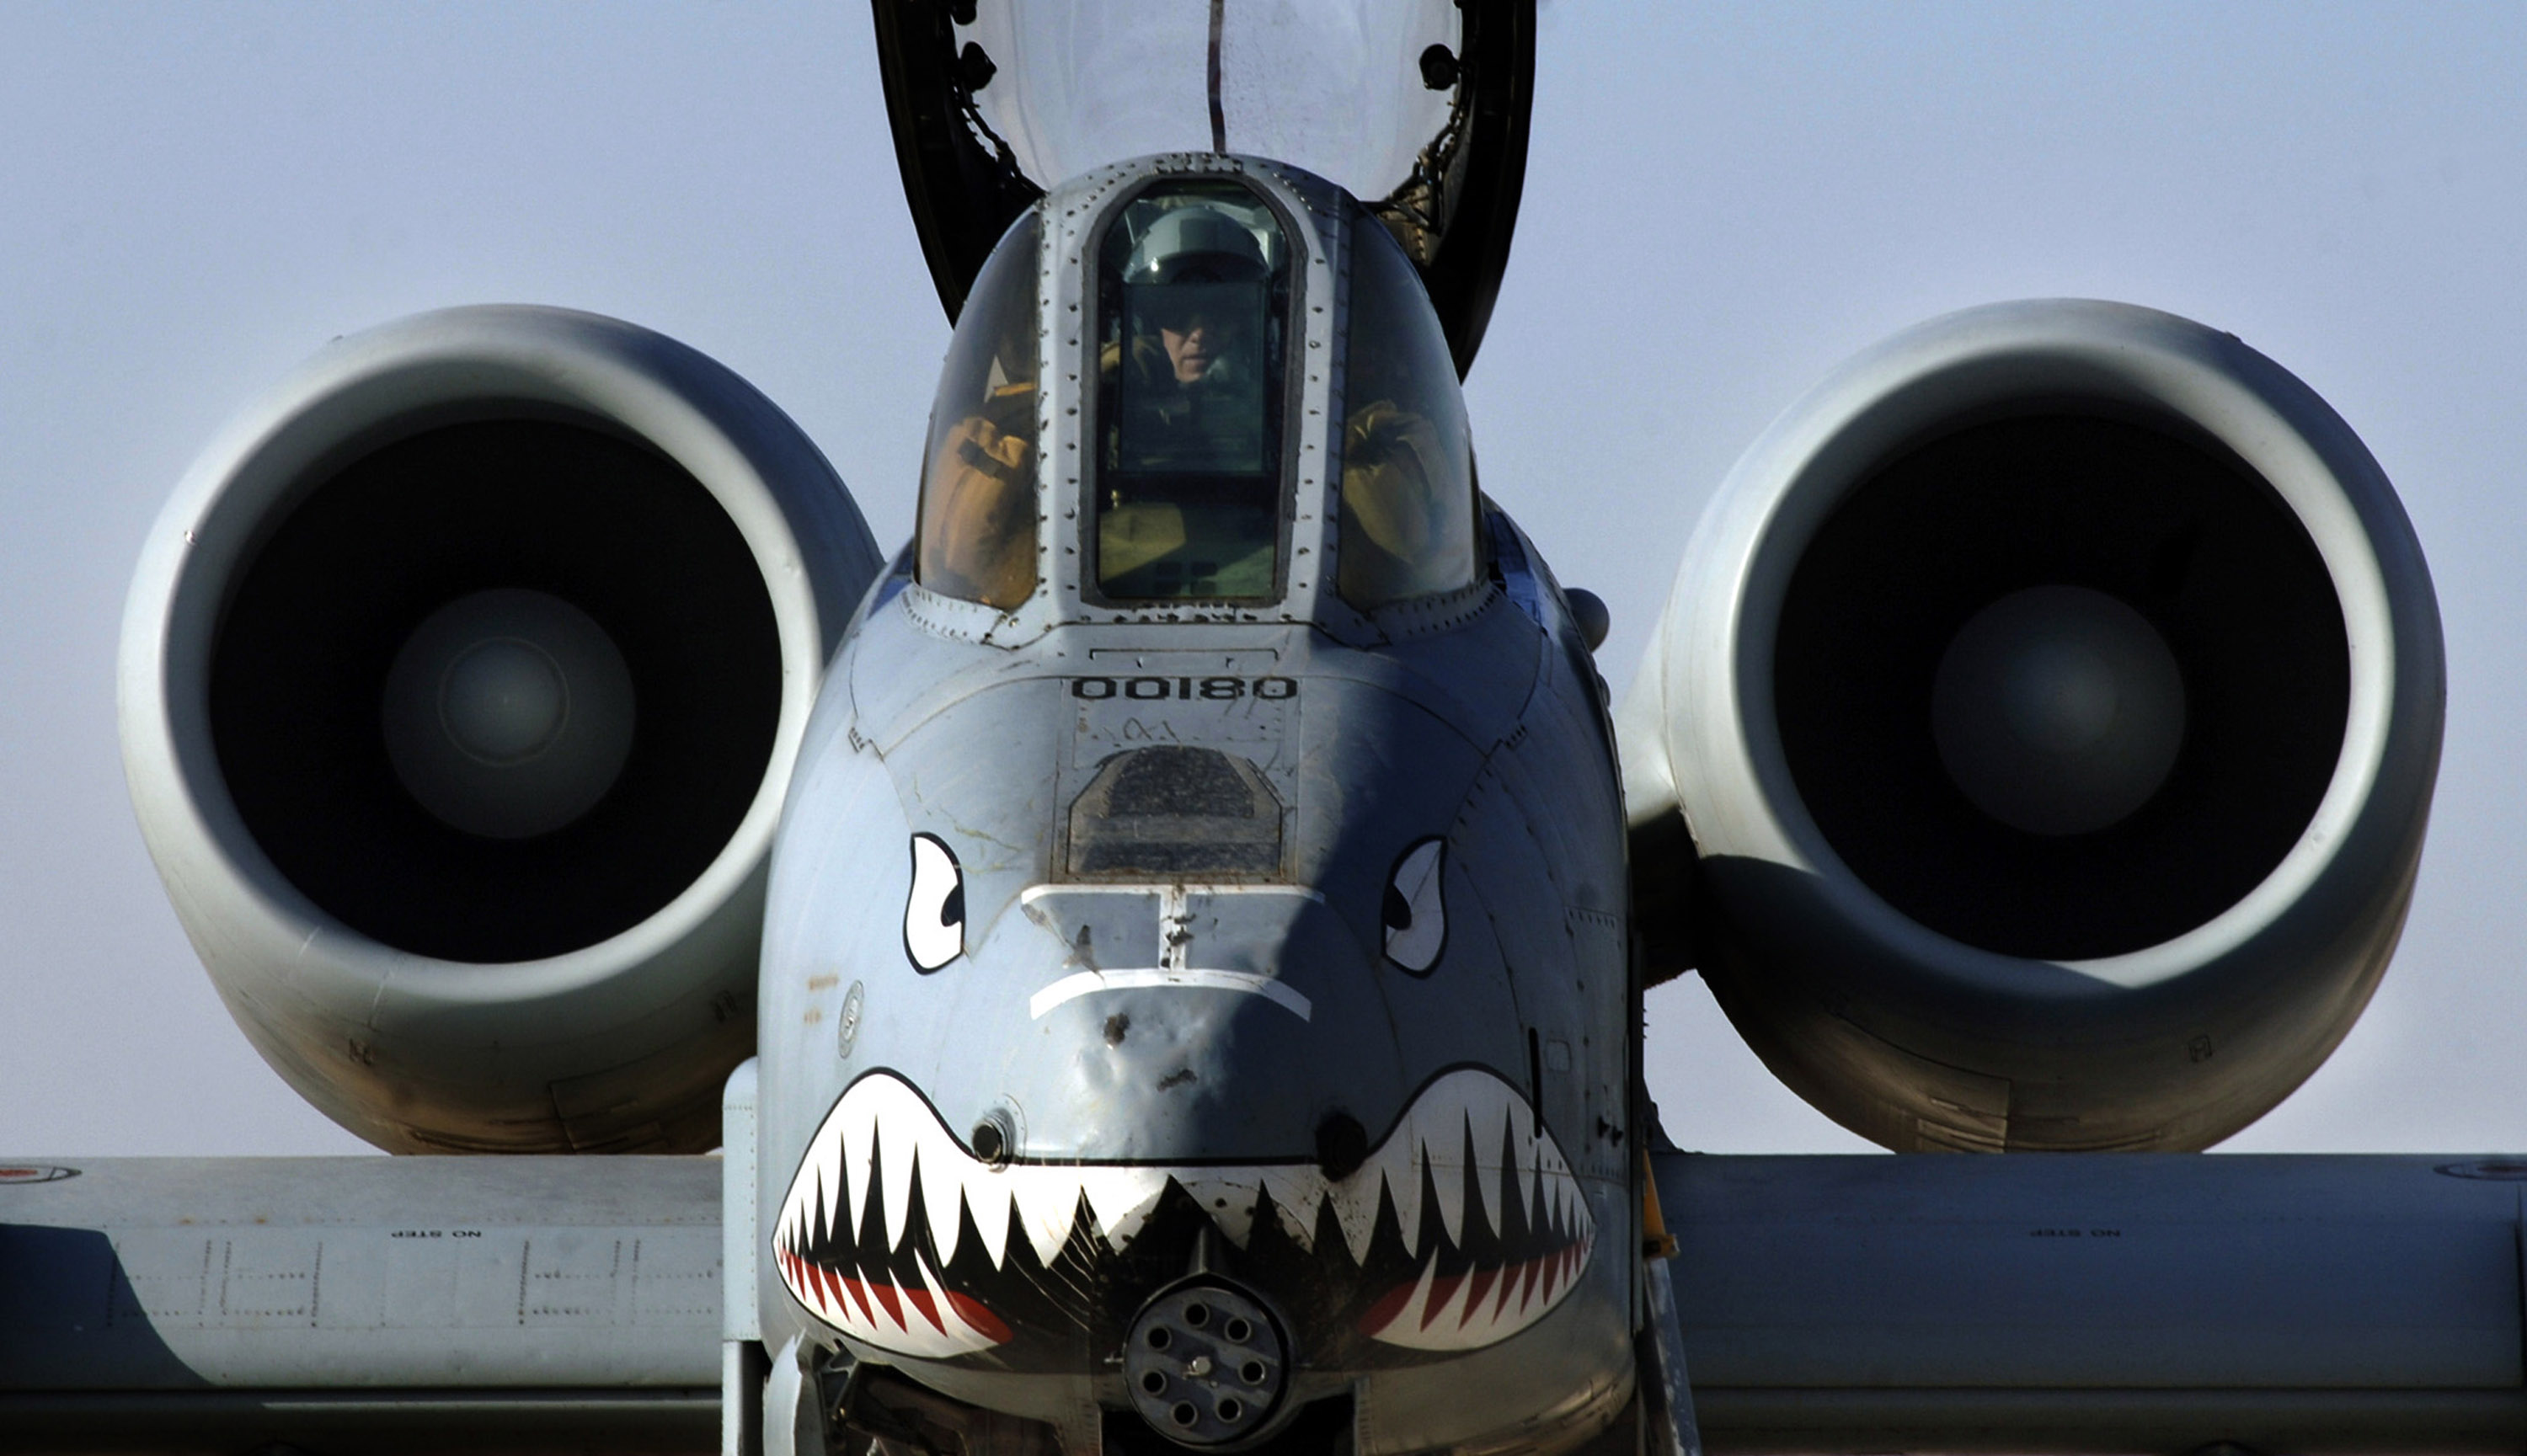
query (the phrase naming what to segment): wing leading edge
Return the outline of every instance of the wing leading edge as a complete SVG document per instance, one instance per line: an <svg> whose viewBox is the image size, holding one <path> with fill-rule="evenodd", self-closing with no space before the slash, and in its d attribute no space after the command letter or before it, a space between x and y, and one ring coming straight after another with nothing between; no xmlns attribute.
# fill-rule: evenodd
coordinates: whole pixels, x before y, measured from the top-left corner
<svg viewBox="0 0 2527 1456"><path fill-rule="evenodd" d="M443 1448L513 1450L609 1445L710 1451L718 1446L721 1315L720 1171L715 1157L120 1159L38 1161L0 1168L0 1450L251 1448L269 1441L366 1449L383 1436Z"/></svg>
<svg viewBox="0 0 2527 1456"><path fill-rule="evenodd" d="M2260 1450L2515 1450L2527 1436L2527 1382L2522 1382L2521 1163L2379 1156L2067 1155L2037 1159L1666 1155L1657 1164L1696 1410L1710 1451L1999 1448L2023 1452L2191 1449L2223 1439ZM0 1184L0 1449L272 1440L341 1442L417 1431L487 1448L623 1438L652 1449L716 1449L723 1330L718 1160L706 1158L94 1160L52 1181Z"/></svg>

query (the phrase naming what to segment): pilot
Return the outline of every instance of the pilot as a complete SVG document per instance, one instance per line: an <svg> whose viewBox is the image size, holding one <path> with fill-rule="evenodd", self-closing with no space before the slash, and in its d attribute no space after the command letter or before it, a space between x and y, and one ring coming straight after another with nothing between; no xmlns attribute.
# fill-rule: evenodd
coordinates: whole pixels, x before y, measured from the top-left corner
<svg viewBox="0 0 2527 1456"><path fill-rule="evenodd" d="M1151 226L1126 265L1127 337L1105 361L1110 378L1119 372L1122 404L1116 464L1126 469L1231 475L1267 470L1264 360L1259 337L1269 319L1268 264L1251 229L1221 210L1198 204L1173 209ZM1343 453L1341 588L1356 604L1381 603L1459 582L1471 505L1462 463L1454 461L1427 407L1429 391L1455 385L1447 358L1421 359L1411 344L1420 333L1393 317L1401 300L1355 295ZM1124 548L1140 523L1128 511L1109 520L1112 547ZM1180 477L1161 488L1169 499L1191 506L1204 491ZM1137 492L1118 480L1109 504L1125 507Z"/></svg>
<svg viewBox="0 0 2527 1456"><path fill-rule="evenodd" d="M1252 229L1217 208L1197 204L1169 209L1139 241L1124 271L1129 356L1109 362L1129 374L1122 383L1123 454L1139 468L1224 472L1254 471L1264 466L1264 383L1258 328L1268 306L1268 263Z"/></svg>
<svg viewBox="0 0 2527 1456"><path fill-rule="evenodd" d="M1203 380L1229 348L1236 331L1233 318L1225 315L1214 319L1211 313L1196 309L1184 314L1170 326L1163 322L1160 326L1161 344L1174 377L1180 385L1191 386Z"/></svg>
<svg viewBox="0 0 2527 1456"><path fill-rule="evenodd" d="M1165 209L1135 242L1122 269L1121 326L1101 362L1114 412L1099 521L1101 577L1165 596L1199 589L1245 596L1270 589L1279 491L1267 430L1273 272L1255 230L1225 210L1197 202ZM1460 576L1470 502L1461 455L1433 426L1428 391L1455 381L1444 361L1420 360L1379 302L1356 294L1343 459L1341 590L1360 606L1415 595ZM922 580L952 594L1011 610L1035 589L1035 360L1032 311L1015 309L974 339L980 350L958 370L976 404L935 418L922 526Z"/></svg>

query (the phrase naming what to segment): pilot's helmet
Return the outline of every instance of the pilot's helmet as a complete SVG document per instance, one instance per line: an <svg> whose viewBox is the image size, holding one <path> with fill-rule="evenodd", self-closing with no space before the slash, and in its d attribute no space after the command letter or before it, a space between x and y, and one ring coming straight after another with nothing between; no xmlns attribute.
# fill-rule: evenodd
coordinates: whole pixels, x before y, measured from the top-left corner
<svg viewBox="0 0 2527 1456"><path fill-rule="evenodd" d="M1154 223L1138 244L1126 268L1125 282L1136 284L1174 284L1247 282L1264 278L1270 270L1252 230L1223 212L1208 206L1192 205L1171 209Z"/></svg>

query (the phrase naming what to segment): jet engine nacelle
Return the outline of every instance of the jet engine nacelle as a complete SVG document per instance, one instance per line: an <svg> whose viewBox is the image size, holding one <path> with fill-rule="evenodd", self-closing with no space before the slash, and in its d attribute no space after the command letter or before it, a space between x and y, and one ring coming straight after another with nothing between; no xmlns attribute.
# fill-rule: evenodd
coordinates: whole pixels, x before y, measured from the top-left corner
<svg viewBox="0 0 2527 1456"><path fill-rule="evenodd" d="M2233 337L2155 311L2108 303L2041 300L1967 311L1913 328L1851 362L1777 421L1734 469L1698 530L1622 720L1639 930L1653 979L1697 964L1730 1019L1778 1076L1841 1124L1893 1149L2198 1149L2243 1128L2301 1083L2348 1030L2385 969L2409 900L2440 751L2445 668L2434 597L2418 543L2380 468L2342 419L2299 380Z"/></svg>
<svg viewBox="0 0 2527 1456"><path fill-rule="evenodd" d="M397 1151L698 1151L716 1144L721 1081L752 1050L755 963L767 851L822 668L880 559L842 482L798 427L736 375L674 341L611 319L543 308L473 308L418 316L336 343L232 424L193 468L151 532L127 608L119 676L125 765L144 835L183 925L232 1012L267 1061L319 1109L367 1140Z"/></svg>

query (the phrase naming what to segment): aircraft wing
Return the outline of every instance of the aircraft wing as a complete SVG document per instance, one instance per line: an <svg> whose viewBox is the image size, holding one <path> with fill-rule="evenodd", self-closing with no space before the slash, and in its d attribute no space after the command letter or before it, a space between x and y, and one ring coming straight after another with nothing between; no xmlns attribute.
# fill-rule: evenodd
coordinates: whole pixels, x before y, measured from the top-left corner
<svg viewBox="0 0 2527 1456"><path fill-rule="evenodd" d="M2043 1158L1674 1156L1659 1159L1659 1184L1682 1250L1673 1268L1702 1434L1712 1451L2199 1451L2223 1442L2250 1450L2516 1450L2527 1437L2527 1385L2522 1385L2521 1188L2527 1163L2400 1156L2087 1154Z"/></svg>
<svg viewBox="0 0 2527 1456"><path fill-rule="evenodd" d="M336 1452L414 1444L439 1449L714 1449L718 1442L722 1291L720 1161L714 1157L153 1159L48 1160L0 1167L0 1449L251 1450L273 1440Z"/></svg>
<svg viewBox="0 0 2527 1456"><path fill-rule="evenodd" d="M2259 1450L2515 1450L2527 1436L2527 1381L2522 1381L2521 1163L2344 1156L1767 1157L1660 1154L1662 1204L1681 1250L1673 1266L1701 1432L1710 1451L1934 1450L2089 1451L2194 1450L2222 1440ZM595 1444L704 1451L717 1445L724 1338L718 1159L93 1159L70 1176L0 1185L0 1449L247 1447L273 1439L347 1452L420 1441L490 1450Z"/></svg>

